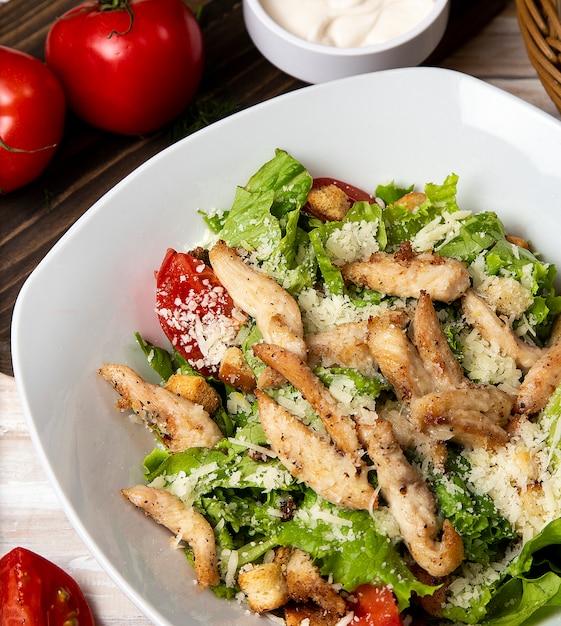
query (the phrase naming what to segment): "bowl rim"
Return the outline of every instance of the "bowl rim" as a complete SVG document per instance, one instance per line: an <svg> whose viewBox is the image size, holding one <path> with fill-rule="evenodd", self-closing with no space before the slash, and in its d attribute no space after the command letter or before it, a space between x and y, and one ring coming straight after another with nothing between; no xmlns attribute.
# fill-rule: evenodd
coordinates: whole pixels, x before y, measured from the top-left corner
<svg viewBox="0 0 561 626"><path fill-rule="evenodd" d="M288 44L293 45L309 52L337 57L351 57L372 55L394 49L406 44L428 30L430 26L437 22L444 12L448 10L451 0L435 0L435 5L422 21L414 27L401 35L384 42L367 46L349 47L341 47L311 42L295 35L285 29L274 20L263 7L260 0L243 0L244 10L250 10L259 22L268 30Z"/></svg>

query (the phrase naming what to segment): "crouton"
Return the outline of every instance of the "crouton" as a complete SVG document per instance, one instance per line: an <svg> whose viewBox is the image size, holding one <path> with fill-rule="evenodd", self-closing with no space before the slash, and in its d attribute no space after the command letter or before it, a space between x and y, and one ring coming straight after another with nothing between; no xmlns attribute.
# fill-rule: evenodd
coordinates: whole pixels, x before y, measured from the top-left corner
<svg viewBox="0 0 561 626"><path fill-rule="evenodd" d="M211 415L217 411L220 405L220 399L217 393L208 383L203 377L195 375L179 374L171 375L165 385L165 388L182 397L202 406Z"/></svg>
<svg viewBox="0 0 561 626"><path fill-rule="evenodd" d="M523 248L527 250L531 250L530 244L524 239L520 237L513 235L508 235L508 233L505 237L507 241L519 247Z"/></svg>
<svg viewBox="0 0 561 626"><path fill-rule="evenodd" d="M346 603L331 584L321 576L320 572L313 563L309 554L299 549L294 549L287 563L285 575L287 588L291 599L299 603L305 603L311 600L325 611L338 615L344 615L346 608Z"/></svg>
<svg viewBox="0 0 561 626"><path fill-rule="evenodd" d="M258 565L248 570L240 572L238 579L238 584L246 596L248 605L254 612L261 613L274 610L286 604L289 599L289 594L281 563L275 561Z"/></svg>
<svg viewBox="0 0 561 626"><path fill-rule="evenodd" d="M221 381L230 386L245 393L250 393L256 388L256 382L252 371L245 359L241 350L236 347L231 347L227 349L220 365L218 376Z"/></svg>
<svg viewBox="0 0 561 626"><path fill-rule="evenodd" d="M322 187L311 189L307 196L310 213L315 216L325 221L341 221L350 209L351 203L346 193L334 184L330 184Z"/></svg>
<svg viewBox="0 0 561 626"><path fill-rule="evenodd" d="M414 191L406 194L397 200L396 204L400 206L404 206L408 211L412 211L423 203L427 198L426 194L422 192L414 192Z"/></svg>

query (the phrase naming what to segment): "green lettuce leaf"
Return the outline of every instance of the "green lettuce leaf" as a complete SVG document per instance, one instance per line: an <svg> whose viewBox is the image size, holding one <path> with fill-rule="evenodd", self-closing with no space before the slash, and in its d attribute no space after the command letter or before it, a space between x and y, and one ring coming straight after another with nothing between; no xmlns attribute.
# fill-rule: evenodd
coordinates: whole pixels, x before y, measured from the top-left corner
<svg viewBox="0 0 561 626"><path fill-rule="evenodd" d="M411 594L425 595L433 593L435 588L421 583L412 574L399 554L398 549L384 534L378 530L374 518L377 512L355 511L339 508L321 499L313 491L308 490L306 498L295 517L282 525L282 529L277 537L278 544L297 547L309 553L324 576L330 576L346 590L351 591L361 584L375 582L391 585L401 610L409 605Z"/></svg>
<svg viewBox="0 0 561 626"><path fill-rule="evenodd" d="M470 486L467 480L470 468L469 461L452 448L448 452L446 472L444 474L436 472L432 474L433 485L439 504L442 516L449 520L458 533L462 536L466 560L487 564L500 556L508 543L517 535L509 523L497 510L491 498L485 494L477 494Z"/></svg>
<svg viewBox="0 0 561 626"><path fill-rule="evenodd" d="M456 201L457 175L452 174L448 176L441 185L430 183L425 186L425 192L427 199L418 207L413 212L398 204L392 203L387 205L383 212L387 236L387 248L391 251L395 250L401 242L411 240L420 230L445 211L452 213L458 210Z"/></svg>
<svg viewBox="0 0 561 626"><path fill-rule="evenodd" d="M316 266L308 236L299 225L300 210L305 203L312 184L312 178L305 168L285 151L277 150L274 157L255 173L244 187L238 187L233 204L226 217L218 236L232 247L242 247L252 252L263 265L263 269L286 289L292 293L312 284L315 277Z"/></svg>

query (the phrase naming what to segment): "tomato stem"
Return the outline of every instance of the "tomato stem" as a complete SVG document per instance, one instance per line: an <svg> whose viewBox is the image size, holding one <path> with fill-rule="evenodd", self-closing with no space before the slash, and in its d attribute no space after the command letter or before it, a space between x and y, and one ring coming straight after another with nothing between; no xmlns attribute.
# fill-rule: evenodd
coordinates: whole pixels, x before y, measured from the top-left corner
<svg viewBox="0 0 561 626"><path fill-rule="evenodd" d="M126 30L120 31L113 30L108 36L109 39L114 35L125 35L131 31L134 20L134 16L128 0L98 0L98 7L99 11L113 11L126 10L129 16L129 24Z"/></svg>

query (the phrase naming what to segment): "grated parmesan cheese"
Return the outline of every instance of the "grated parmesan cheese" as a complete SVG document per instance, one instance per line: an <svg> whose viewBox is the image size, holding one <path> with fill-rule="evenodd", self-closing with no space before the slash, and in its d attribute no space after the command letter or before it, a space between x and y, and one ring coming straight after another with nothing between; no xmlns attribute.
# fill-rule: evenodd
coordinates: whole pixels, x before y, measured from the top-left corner
<svg viewBox="0 0 561 626"><path fill-rule="evenodd" d="M442 247L451 240L458 236L463 220L471 215L472 211L458 211L450 213L445 211L422 228L418 232L411 240L411 244L413 249L418 252L422 252ZM437 242L440 245L436 246Z"/></svg>
<svg viewBox="0 0 561 626"><path fill-rule="evenodd" d="M343 224L342 228L335 230L328 238L326 244L326 250L330 257L334 265L342 265L349 262L367 260L373 254L380 250L376 237L378 230L378 221L370 222L362 221L360 222L347 222Z"/></svg>

